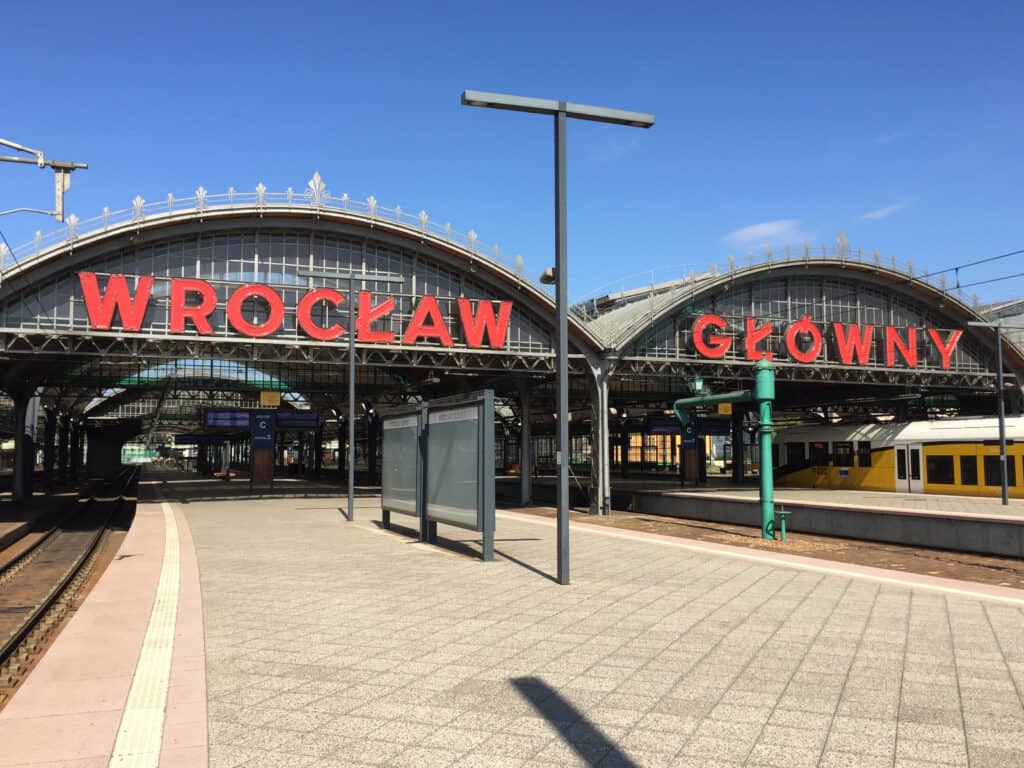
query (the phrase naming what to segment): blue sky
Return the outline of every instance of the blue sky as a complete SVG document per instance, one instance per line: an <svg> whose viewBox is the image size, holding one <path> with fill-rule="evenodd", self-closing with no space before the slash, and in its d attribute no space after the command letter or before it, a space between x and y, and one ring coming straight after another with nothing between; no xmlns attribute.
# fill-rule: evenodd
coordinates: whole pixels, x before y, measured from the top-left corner
<svg viewBox="0 0 1024 768"><path fill-rule="evenodd" d="M409 3L284 5L257 3L19 3L0 11L0 136L42 149L54 158L88 161L91 169L76 174L65 205L83 219L126 206L137 193L149 200L207 190L302 187L317 169L332 192L430 214L524 259L528 275L538 274L553 258L551 120L544 117L461 107L458 94L467 87L655 112L658 124L649 131L578 121L569 125L569 211L570 293L575 299L603 287L682 275L772 246L832 243L842 230L854 246L932 271L1024 248L1024 104L1019 47L1024 8L1019 2L963 3L731 3ZM29 166L0 164L0 209L52 204L52 175ZM0 217L0 229L13 246L58 226L42 215ZM1019 256L961 272L962 284L1024 272ZM971 288L984 302L1024 296L1024 277Z"/></svg>

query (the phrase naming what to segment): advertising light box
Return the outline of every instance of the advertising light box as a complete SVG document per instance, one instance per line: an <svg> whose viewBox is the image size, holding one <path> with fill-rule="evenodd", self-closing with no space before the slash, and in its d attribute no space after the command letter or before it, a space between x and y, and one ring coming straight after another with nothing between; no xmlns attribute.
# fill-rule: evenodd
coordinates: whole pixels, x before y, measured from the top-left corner
<svg viewBox="0 0 1024 768"><path fill-rule="evenodd" d="M382 424L382 509L393 512L411 515L418 515L416 502L418 459L417 442L419 438L419 415L414 415L394 417L384 417Z"/></svg>

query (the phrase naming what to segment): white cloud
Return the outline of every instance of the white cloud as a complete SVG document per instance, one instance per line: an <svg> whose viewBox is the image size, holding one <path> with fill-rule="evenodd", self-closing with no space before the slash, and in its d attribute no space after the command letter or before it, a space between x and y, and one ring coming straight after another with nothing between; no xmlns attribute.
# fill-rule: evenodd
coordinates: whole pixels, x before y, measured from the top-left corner
<svg viewBox="0 0 1024 768"><path fill-rule="evenodd" d="M800 221L795 219L786 219L758 223L738 229L727 234L723 238L726 242L740 246L758 246L799 242L803 237L800 231Z"/></svg>
<svg viewBox="0 0 1024 768"><path fill-rule="evenodd" d="M862 221L876 221L885 219L899 212L907 207L907 203L903 202L899 202L888 206L863 213L858 218Z"/></svg>

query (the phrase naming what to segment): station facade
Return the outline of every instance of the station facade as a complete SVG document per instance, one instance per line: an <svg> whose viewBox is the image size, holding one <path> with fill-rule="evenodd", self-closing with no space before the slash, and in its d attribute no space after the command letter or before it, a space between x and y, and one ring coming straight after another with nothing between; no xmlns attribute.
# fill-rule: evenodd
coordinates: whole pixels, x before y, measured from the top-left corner
<svg viewBox="0 0 1024 768"><path fill-rule="evenodd" d="M349 334L353 334L363 467L374 478L378 423L373 414L407 402L491 388L499 398L497 460L506 469L520 468L520 500L530 501L535 469L554 459L554 308L552 298L499 253L420 214L330 195L317 175L304 192L207 194L201 187L193 198L148 203L137 197L130 208L83 223L71 216L65 231L4 254L0 295L0 388L9 396L7 432L16 436L16 461L27 479L36 444L41 448L44 477L76 475L88 432L90 462L113 462L122 442L133 436L157 444L168 434L203 433L206 410L259 407L261 393L279 392L285 410L317 413L310 465L321 471L325 444L339 445L347 412ZM612 474L681 463L665 412L699 380L707 390L726 391L750 387L756 360L771 358L778 378L777 412L914 417L934 412L992 413L996 358L991 330L966 325L985 316L952 290L841 245L836 249L808 249L605 296L571 308L572 461L589 477L589 501L596 511L608 510ZM1012 409L1018 409L1024 354L1008 339L1002 348ZM741 446L745 415L738 409L726 419L735 444ZM244 457L244 439L230 457ZM583 269L585 253L571 259Z"/></svg>

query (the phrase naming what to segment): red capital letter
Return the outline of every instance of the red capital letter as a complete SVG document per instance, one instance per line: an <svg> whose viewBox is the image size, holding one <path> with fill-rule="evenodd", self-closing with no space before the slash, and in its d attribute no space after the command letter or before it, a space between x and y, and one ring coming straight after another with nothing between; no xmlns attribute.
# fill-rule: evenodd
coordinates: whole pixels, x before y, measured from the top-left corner
<svg viewBox="0 0 1024 768"><path fill-rule="evenodd" d="M839 322L833 322L833 329L842 364L851 365L853 362L853 356L856 352L859 365L864 365L868 363L874 325L868 324L863 331L859 325L849 325L845 327Z"/></svg>
<svg viewBox="0 0 1024 768"><path fill-rule="evenodd" d="M476 317L473 314L471 300L464 298L458 298L458 305L465 338L469 348L481 348L485 331L489 340L490 349L504 349L512 305L510 301L499 301L498 317L495 319L493 302L485 300L479 300Z"/></svg>
<svg viewBox="0 0 1024 768"><path fill-rule="evenodd" d="M126 331L136 331L140 330L148 305L154 278L150 276L143 276L139 278L137 293L134 299L130 296L126 278L122 275L113 275L109 277L104 293L100 296L96 274L87 272L80 272L79 278L91 327L97 330L110 330L115 310L120 314L122 326Z"/></svg>
<svg viewBox="0 0 1024 768"><path fill-rule="evenodd" d="M818 328L811 320L808 315L804 315L801 319L791 324L787 330L785 340L788 353L791 358L799 362L810 363L814 361L820 353L822 345L822 335ZM806 351L802 351L797 343L797 337L801 335L807 335L811 337L810 345Z"/></svg>
<svg viewBox="0 0 1024 768"><path fill-rule="evenodd" d="M453 343L435 296L423 296L416 308L403 337L403 344L410 345L415 344L418 338L437 338L443 346L452 347ZM429 316L430 324L425 323Z"/></svg>
<svg viewBox="0 0 1024 768"><path fill-rule="evenodd" d="M949 370L951 354L955 349L962 335L962 330L952 330L949 335L945 343L943 343L938 331L934 329L929 329L929 334L940 353L942 360L942 368Z"/></svg>
<svg viewBox="0 0 1024 768"><path fill-rule="evenodd" d="M185 322L186 318L192 321L199 333L205 335L211 335L213 331L208 320L209 314L216 308L217 302L216 292L210 284L200 279L178 278L172 280L170 296L170 332L175 333L183 333L185 329ZM193 306L186 306L185 301L188 293L199 293L201 297L200 304Z"/></svg>
<svg viewBox="0 0 1024 768"><path fill-rule="evenodd" d="M318 288L304 295L297 306L296 314L299 325L305 333L315 340L328 341L335 339L346 331L339 323L325 328L313 322L312 317L312 310L319 302L326 301L337 307L345 299L339 292L329 288Z"/></svg>
<svg viewBox="0 0 1024 768"><path fill-rule="evenodd" d="M731 337L713 333L708 334L705 340L704 333L706 328L722 331L726 329L726 322L721 316L713 314L706 314L697 319L692 330L693 342L696 349L702 356L713 359L719 359L724 357L730 348L732 341Z"/></svg>
<svg viewBox="0 0 1024 768"><path fill-rule="evenodd" d="M282 298L274 289L268 286L259 284L249 284L240 287L233 292L227 303L227 315L230 325L244 335L250 337L264 337L273 334L282 324L285 310ZM252 297L262 298L267 304L269 309L267 320L260 324L254 324L247 321L242 312L243 302Z"/></svg>
<svg viewBox="0 0 1024 768"><path fill-rule="evenodd" d="M907 343L904 344L896 328L886 325L886 367L895 367L895 348L899 349L902 357L908 367L916 367L917 359L916 328L907 328L908 334Z"/></svg>
<svg viewBox="0 0 1024 768"><path fill-rule="evenodd" d="M764 358L768 360L772 360L774 356L772 351L764 351L756 349L758 343L770 335L773 329L771 321L765 325L758 327L756 318L751 317L747 317L746 322L745 345L746 359L751 360L758 360Z"/></svg>
<svg viewBox="0 0 1024 768"><path fill-rule="evenodd" d="M367 291L360 291L359 296L359 306L356 324L357 328L357 340L362 342L375 343L391 343L395 339L392 331L373 331L371 325L378 320L388 315L393 311L395 304L394 298L390 298L375 307L372 304L372 293Z"/></svg>

